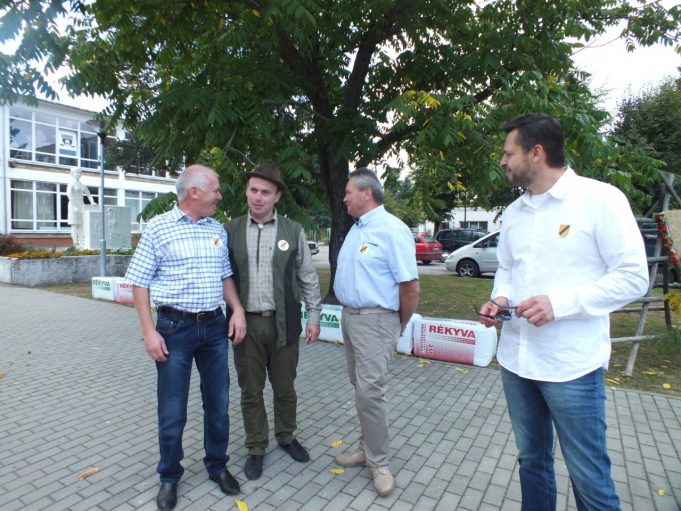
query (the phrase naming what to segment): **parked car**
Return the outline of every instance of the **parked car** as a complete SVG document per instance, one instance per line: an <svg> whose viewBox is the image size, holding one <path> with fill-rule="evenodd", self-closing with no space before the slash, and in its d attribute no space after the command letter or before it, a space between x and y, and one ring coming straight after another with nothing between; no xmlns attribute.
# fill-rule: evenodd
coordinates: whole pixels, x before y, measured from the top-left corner
<svg viewBox="0 0 681 511"><path fill-rule="evenodd" d="M319 253L319 248L317 242L308 240L308 244L310 251L311 255L315 255L315 254Z"/></svg>
<svg viewBox="0 0 681 511"><path fill-rule="evenodd" d="M462 247L452 252L445 261L445 266L448 271L455 272L462 277L478 277L481 273L492 272L496 272L498 265L497 254L496 254L499 237L499 231L490 233L471 244Z"/></svg>
<svg viewBox="0 0 681 511"><path fill-rule="evenodd" d="M466 229L458 228L456 229L442 229L435 234L435 239L441 243L443 252L442 260L444 261L449 254L454 251L463 246L470 244L486 235L488 232L483 230L473 229Z"/></svg>
<svg viewBox="0 0 681 511"><path fill-rule="evenodd" d="M442 245L431 236L424 233L413 233L413 236L416 247L416 259L424 264L429 264L433 261L441 260L442 249Z"/></svg>

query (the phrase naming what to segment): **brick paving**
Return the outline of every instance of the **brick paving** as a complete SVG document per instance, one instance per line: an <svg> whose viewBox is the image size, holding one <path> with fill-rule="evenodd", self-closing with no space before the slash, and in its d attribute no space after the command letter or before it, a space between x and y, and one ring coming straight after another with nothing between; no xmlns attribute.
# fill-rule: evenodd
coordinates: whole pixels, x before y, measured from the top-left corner
<svg viewBox="0 0 681 511"><path fill-rule="evenodd" d="M157 462L155 370L141 343L136 314L131 307L52 293L42 290L0 285L0 510L154 510L158 479L155 468ZM239 497L254 511L380 510L519 510L520 502L516 452L498 371L491 369L435 362L422 368L415 357L395 356L391 364L389 400L396 491L386 498L376 496L367 468L350 468L340 475L331 473L337 451L330 443L342 439L341 449L356 447L358 426L342 348L330 342L302 346L297 384L299 399L299 439L310 451L312 461L306 465L294 462L272 440L266 456L263 478L247 482L242 469L246 454L235 372L231 365L231 418L230 469L243 486ZM608 388L607 412L609 449L623 510L681 510L681 398ZM197 378L193 379L185 435L185 475L179 486L178 510L237 510L235 498L223 496L205 472L202 462L202 413ZM557 446L558 510L575 510L564 461ZM80 481L75 476L93 466L101 471Z"/></svg>

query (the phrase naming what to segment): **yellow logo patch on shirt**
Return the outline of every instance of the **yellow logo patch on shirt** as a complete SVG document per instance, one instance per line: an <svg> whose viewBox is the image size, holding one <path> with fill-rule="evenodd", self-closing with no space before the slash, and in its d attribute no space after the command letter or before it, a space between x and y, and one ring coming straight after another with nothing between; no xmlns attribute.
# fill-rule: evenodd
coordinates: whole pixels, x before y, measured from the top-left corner
<svg viewBox="0 0 681 511"><path fill-rule="evenodd" d="M559 228L559 232L558 233L561 238L565 238L568 236L570 229L570 225L568 224L561 224Z"/></svg>
<svg viewBox="0 0 681 511"><path fill-rule="evenodd" d="M368 245L363 243L359 248L359 253L361 254L365 254L368 250Z"/></svg>
<svg viewBox="0 0 681 511"><path fill-rule="evenodd" d="M218 236L213 236L213 240L212 241L214 246L218 248L220 248L222 245L222 239Z"/></svg>
<svg viewBox="0 0 681 511"><path fill-rule="evenodd" d="M283 251L287 251L289 249L289 245L287 241L285 240L279 240L277 244L278 248Z"/></svg>

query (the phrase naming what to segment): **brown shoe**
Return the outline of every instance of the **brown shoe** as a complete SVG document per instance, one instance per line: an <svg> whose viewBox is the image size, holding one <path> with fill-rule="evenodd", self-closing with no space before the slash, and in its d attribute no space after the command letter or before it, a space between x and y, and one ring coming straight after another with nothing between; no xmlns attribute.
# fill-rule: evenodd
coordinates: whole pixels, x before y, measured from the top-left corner
<svg viewBox="0 0 681 511"><path fill-rule="evenodd" d="M372 467L371 469L373 477L374 486L379 496L388 496L394 489L395 485L393 476L388 467Z"/></svg>
<svg viewBox="0 0 681 511"><path fill-rule="evenodd" d="M353 452L348 452L342 453L337 455L335 459L336 463L342 466L347 467L351 467L366 466L366 462L367 460L365 451L360 448Z"/></svg>

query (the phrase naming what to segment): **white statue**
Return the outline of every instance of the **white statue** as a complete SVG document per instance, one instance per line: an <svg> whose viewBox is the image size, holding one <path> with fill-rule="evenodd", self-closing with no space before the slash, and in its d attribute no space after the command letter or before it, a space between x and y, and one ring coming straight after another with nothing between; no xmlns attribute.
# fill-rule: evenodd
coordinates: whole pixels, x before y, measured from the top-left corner
<svg viewBox="0 0 681 511"><path fill-rule="evenodd" d="M71 227L71 235L74 246L81 248L84 246L84 196L87 196L91 204L96 204L88 188L80 182L81 170L77 167L73 167L70 172L73 180L68 184L66 192L69 200L68 217L68 222Z"/></svg>

